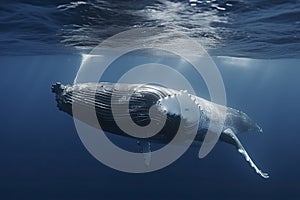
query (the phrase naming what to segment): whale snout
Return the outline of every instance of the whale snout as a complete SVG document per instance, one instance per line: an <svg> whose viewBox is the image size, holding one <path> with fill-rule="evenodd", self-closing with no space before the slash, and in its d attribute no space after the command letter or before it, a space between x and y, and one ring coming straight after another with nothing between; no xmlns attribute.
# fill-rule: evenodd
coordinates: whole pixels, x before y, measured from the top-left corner
<svg viewBox="0 0 300 200"><path fill-rule="evenodd" d="M228 109L227 112L226 123L227 127L231 128L231 129L235 130L235 133L241 133L251 131L255 132L259 132L259 133L263 132L262 128L255 122L245 113L241 111L234 109Z"/></svg>
<svg viewBox="0 0 300 200"><path fill-rule="evenodd" d="M62 93L64 89L64 84L63 86L60 82L56 82L56 83L52 85L51 90L52 92L58 95Z"/></svg>
<svg viewBox="0 0 300 200"><path fill-rule="evenodd" d="M56 94L55 95L58 109L66 112L70 114L71 114L71 101L72 103L71 96L71 91L67 92L68 85L64 85L59 82L57 82L51 86L51 91Z"/></svg>

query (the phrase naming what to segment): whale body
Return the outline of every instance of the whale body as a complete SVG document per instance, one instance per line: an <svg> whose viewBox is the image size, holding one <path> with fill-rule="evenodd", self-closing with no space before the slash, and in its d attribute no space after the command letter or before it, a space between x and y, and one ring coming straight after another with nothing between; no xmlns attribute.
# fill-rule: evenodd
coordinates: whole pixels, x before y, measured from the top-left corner
<svg viewBox="0 0 300 200"><path fill-rule="evenodd" d="M248 115L241 111L214 103L197 96L187 93L187 91L180 91L155 85L130 84L120 83L98 82L100 83L80 83L72 85L63 85L59 83L52 84L52 90L56 95L57 107L61 110L73 116L72 105L77 104L85 112L95 112L100 126L104 131L128 137L134 137L127 134L121 129L120 129L115 121L116 117L120 120L130 117L135 124L141 126L146 126L153 120L160 124L164 115L167 118L161 130L156 134L147 139L151 141L163 143L167 143L172 140L178 129L180 122L184 122L185 127L197 126L197 132L193 144L197 145L203 141L207 133L210 123L219 123L218 113L226 109L225 121L222 121L222 131L219 140L233 145L237 148L238 152L242 154L257 174L264 178L269 178L268 174L261 171L252 160L247 152L239 140L237 134L250 131L262 132L262 130ZM199 109L199 119L195 120L192 109L183 112L179 109L179 105L176 100L184 92L190 99L194 109ZM116 114L112 112L112 106L128 105L126 110L121 110ZM156 114L150 118L149 110L154 106L156 109ZM89 125L97 127L97 124L92 124L84 118L78 118L80 120L89 124ZM150 152L150 145L145 144L147 148L143 147L143 152ZM126 111L130 115L125 115Z"/></svg>

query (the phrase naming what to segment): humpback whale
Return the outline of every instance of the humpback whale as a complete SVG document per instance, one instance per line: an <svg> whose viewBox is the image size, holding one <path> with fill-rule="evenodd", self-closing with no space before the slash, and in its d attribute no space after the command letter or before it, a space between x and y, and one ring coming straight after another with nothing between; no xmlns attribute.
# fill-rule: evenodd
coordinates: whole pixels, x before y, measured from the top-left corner
<svg viewBox="0 0 300 200"><path fill-rule="evenodd" d="M260 170L250 157L238 138L237 135L244 132L253 131L261 133L262 129L258 124L251 120L249 116L243 112L232 108L217 104L197 96L187 93L187 91L180 91L155 85L145 84L132 84L104 82L94 83L79 83L72 85L64 85L58 82L52 85L52 90L56 95L57 107L61 110L73 116L72 105L76 104L85 112L95 112L99 124L103 130L111 133L134 138L134 136L129 135L119 128L116 122L115 118L121 119L129 116L135 124L141 126L146 126L153 120L160 124L164 115L166 118L163 128L156 134L148 138L150 140L141 140L138 144L142 146L142 150L145 155L145 163L149 163L150 159L149 152L151 152L149 141L164 143L168 143L174 136L181 120L185 122L185 127L195 126L195 120L190 118L196 115L183 114L178 107L180 105L173 100L184 92L188 95L192 103L196 105L199 110L200 115L197 121L197 132L192 145L198 145L203 141L213 117L218 115L214 115L222 110L226 110L225 120L222 124L222 131L219 140L230 144L236 147L239 153L243 155L245 159L255 171L259 175L264 178L268 178L269 175ZM115 115L113 115L112 106L118 106L127 104L127 110L121 110ZM156 110L155 114L150 119L150 108L154 106ZM88 120L79 117L80 120L92 126L98 127L94 124L89 124ZM218 123L218 119L213 119L214 123ZM128 116L122 112L129 112ZM114 98L111 97L114 93Z"/></svg>

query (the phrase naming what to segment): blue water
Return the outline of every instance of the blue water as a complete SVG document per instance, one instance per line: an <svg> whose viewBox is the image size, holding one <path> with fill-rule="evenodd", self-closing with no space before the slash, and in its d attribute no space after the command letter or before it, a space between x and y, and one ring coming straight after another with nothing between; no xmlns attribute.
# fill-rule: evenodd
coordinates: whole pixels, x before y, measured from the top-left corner
<svg viewBox="0 0 300 200"><path fill-rule="evenodd" d="M0 6L0 55L1 70L0 89L1 93L0 150L1 159L0 172L0 199L166 199L300 199L300 159L298 155L300 144L299 128L300 100L299 88L300 82L300 47L299 43L300 31L300 1L294 1L199 1L195 6L187 1L86 1L69 3L71 1L5 1ZM76 132L72 118L57 109L54 97L50 90L51 85L57 81L72 83L82 61L82 53L86 53L100 42L118 32L135 27L155 27L163 26L189 35L208 49L219 69L224 81L229 106L243 110L264 128L264 134L246 133L239 135L240 140L259 167L270 174L270 178L265 180L258 176L233 146L220 142L205 159L197 159L198 148L191 148L177 161L162 170L146 174L128 174L108 168L92 157L82 144Z"/></svg>

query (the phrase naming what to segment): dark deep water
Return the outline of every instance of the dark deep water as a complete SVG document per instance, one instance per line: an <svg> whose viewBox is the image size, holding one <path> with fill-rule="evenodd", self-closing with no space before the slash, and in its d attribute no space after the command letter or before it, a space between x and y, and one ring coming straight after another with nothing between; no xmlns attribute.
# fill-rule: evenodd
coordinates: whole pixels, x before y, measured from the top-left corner
<svg viewBox="0 0 300 200"><path fill-rule="evenodd" d="M0 199L163 199L300 199L300 157L298 153L300 145L299 127L300 101L299 87L300 83L300 47L299 43L300 31L300 1L294 1L199 1L195 7L187 1L81 1L70 3L70 1L4 1L0 6L0 60L1 70L0 89L1 93L0 152L1 157L0 174ZM162 170L146 174L130 174L116 171L105 166L91 156L82 144L76 132L72 118L57 109L55 99L50 89L54 82L72 83L82 61L82 53L86 53L101 41L121 31L136 27L151 27L155 26L167 26L174 30L187 34L206 47L213 57L222 75L226 89L228 105L243 110L264 128L263 134L249 133L239 135L240 140L259 167L270 174L270 178L265 180L258 176L234 147L220 142L205 159L198 159L197 155L199 148L191 148L178 160Z"/></svg>

